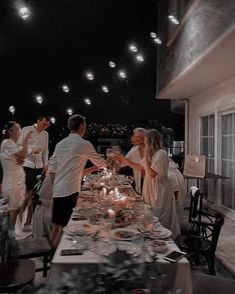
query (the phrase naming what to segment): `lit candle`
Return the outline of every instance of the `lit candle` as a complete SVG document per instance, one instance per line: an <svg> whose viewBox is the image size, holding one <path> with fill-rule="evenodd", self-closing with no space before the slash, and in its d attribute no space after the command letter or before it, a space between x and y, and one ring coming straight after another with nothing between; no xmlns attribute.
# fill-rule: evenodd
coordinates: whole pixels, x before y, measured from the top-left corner
<svg viewBox="0 0 235 294"><path fill-rule="evenodd" d="M103 195L106 196L107 192L107 188L104 187L103 190Z"/></svg>
<svg viewBox="0 0 235 294"><path fill-rule="evenodd" d="M112 209L108 209L108 213L110 218L113 217L115 217L115 211Z"/></svg>

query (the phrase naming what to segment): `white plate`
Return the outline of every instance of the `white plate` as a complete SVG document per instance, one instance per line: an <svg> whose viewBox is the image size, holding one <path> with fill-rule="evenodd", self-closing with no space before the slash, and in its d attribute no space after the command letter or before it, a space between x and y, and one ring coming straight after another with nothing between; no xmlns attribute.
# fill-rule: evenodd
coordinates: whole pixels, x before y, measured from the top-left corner
<svg viewBox="0 0 235 294"><path fill-rule="evenodd" d="M139 234L139 232L138 231L134 229L122 228L118 228L110 231L110 233L111 237L117 240L121 240L126 241L135 239Z"/></svg>
<svg viewBox="0 0 235 294"><path fill-rule="evenodd" d="M161 228L151 231L142 231L145 235L152 239L162 239L169 238L172 234L172 232L168 229L163 227L159 227Z"/></svg>
<svg viewBox="0 0 235 294"><path fill-rule="evenodd" d="M82 235L86 236L95 234L97 230L98 229L94 226L90 224L85 223L81 224L74 223L70 223L65 227L63 229L64 232L70 235Z"/></svg>

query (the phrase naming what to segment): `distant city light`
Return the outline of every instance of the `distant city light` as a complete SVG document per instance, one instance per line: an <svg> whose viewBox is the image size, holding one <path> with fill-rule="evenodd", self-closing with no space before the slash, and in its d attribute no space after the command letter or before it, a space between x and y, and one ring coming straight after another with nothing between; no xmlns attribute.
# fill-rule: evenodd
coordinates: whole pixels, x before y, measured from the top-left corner
<svg viewBox="0 0 235 294"><path fill-rule="evenodd" d="M55 117L51 117L50 122L51 120L51 123L55 124L56 120Z"/></svg>
<svg viewBox="0 0 235 294"><path fill-rule="evenodd" d="M174 16L173 15L169 15L168 18L173 24L178 25L179 24L179 20Z"/></svg>
<svg viewBox="0 0 235 294"><path fill-rule="evenodd" d="M91 72L86 72L86 76L88 80L94 80L94 74Z"/></svg>
<svg viewBox="0 0 235 294"><path fill-rule="evenodd" d="M137 45L132 44L129 46L129 50L132 52L138 52L138 50L136 46Z"/></svg>
<svg viewBox="0 0 235 294"><path fill-rule="evenodd" d="M30 16L31 13L29 8L25 6L23 6L19 8L18 13L20 17L24 20L27 20Z"/></svg>
<svg viewBox="0 0 235 294"><path fill-rule="evenodd" d="M63 92L68 93L70 90L68 86L69 85L64 84L63 86L62 84L62 88Z"/></svg>
<svg viewBox="0 0 235 294"><path fill-rule="evenodd" d="M114 68L116 67L116 63L112 61L109 61L109 67Z"/></svg>
<svg viewBox="0 0 235 294"><path fill-rule="evenodd" d="M9 107L9 112L12 112L10 113L15 114L15 110L16 110L14 106L13 105Z"/></svg>
<svg viewBox="0 0 235 294"><path fill-rule="evenodd" d="M136 60L139 62L143 62L144 61L144 57L140 54L136 55Z"/></svg>
<svg viewBox="0 0 235 294"><path fill-rule="evenodd" d="M160 38L158 37L154 38L153 41L157 44L162 44L162 42Z"/></svg>
<svg viewBox="0 0 235 294"><path fill-rule="evenodd" d="M105 85L103 86L102 87L102 91L106 93L110 92L109 91L109 88Z"/></svg>
<svg viewBox="0 0 235 294"><path fill-rule="evenodd" d="M122 70L121 69L118 73L118 76L121 78L125 79L126 77L126 72Z"/></svg>
<svg viewBox="0 0 235 294"><path fill-rule="evenodd" d="M84 101L86 105L91 105L91 101L90 98L84 98Z"/></svg>
<svg viewBox="0 0 235 294"><path fill-rule="evenodd" d="M42 104L43 100L43 97L40 95L36 95L35 98L36 102L40 104Z"/></svg>
<svg viewBox="0 0 235 294"><path fill-rule="evenodd" d="M155 39L156 37L157 39L157 34L155 32L151 32L150 34L151 38Z"/></svg>
<svg viewBox="0 0 235 294"><path fill-rule="evenodd" d="M73 113L73 109L71 108L69 108L66 110L67 114L71 116Z"/></svg>

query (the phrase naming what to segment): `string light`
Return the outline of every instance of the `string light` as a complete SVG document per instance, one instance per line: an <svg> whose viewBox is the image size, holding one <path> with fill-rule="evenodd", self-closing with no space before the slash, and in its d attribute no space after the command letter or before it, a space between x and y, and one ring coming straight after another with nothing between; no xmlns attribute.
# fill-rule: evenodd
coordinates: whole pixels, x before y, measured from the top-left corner
<svg viewBox="0 0 235 294"><path fill-rule="evenodd" d="M116 67L116 63L112 61L109 61L109 67L114 68Z"/></svg>
<svg viewBox="0 0 235 294"><path fill-rule="evenodd" d="M55 124L56 120L55 117L51 117L50 122L51 120L51 123Z"/></svg>
<svg viewBox="0 0 235 294"><path fill-rule="evenodd" d="M136 60L139 62L143 62L144 61L144 57L140 54L136 55Z"/></svg>
<svg viewBox="0 0 235 294"><path fill-rule="evenodd" d="M63 86L62 84L62 88L63 92L68 93L70 90L68 86L69 85L64 84Z"/></svg>
<svg viewBox="0 0 235 294"><path fill-rule="evenodd" d="M129 44L129 50L132 52L138 52L138 50L135 44L131 44L130 46Z"/></svg>
<svg viewBox="0 0 235 294"><path fill-rule="evenodd" d="M157 44L162 44L162 42L160 38L158 37L154 38L153 41Z"/></svg>
<svg viewBox="0 0 235 294"><path fill-rule="evenodd" d="M86 72L86 76L88 80L94 80L94 74L91 72Z"/></svg>
<svg viewBox="0 0 235 294"><path fill-rule="evenodd" d="M18 11L19 16L24 20L27 20L29 18L31 13L29 8L25 6L21 7L20 7Z"/></svg>
<svg viewBox="0 0 235 294"><path fill-rule="evenodd" d="M14 106L12 104L9 108L9 112L12 112L10 113L15 114L15 110L16 110Z"/></svg>
<svg viewBox="0 0 235 294"><path fill-rule="evenodd" d="M86 97L88 98L84 98L84 101L86 105L91 105L91 102L90 98Z"/></svg>
<svg viewBox="0 0 235 294"><path fill-rule="evenodd" d="M43 97L40 95L36 95L35 98L36 102L40 104L44 103L43 102Z"/></svg>
<svg viewBox="0 0 235 294"><path fill-rule="evenodd" d="M169 15L168 18L173 24L178 25L179 24L179 20L174 16L173 15Z"/></svg>
<svg viewBox="0 0 235 294"><path fill-rule="evenodd" d="M126 77L126 72L123 70L121 70L118 72L118 76L121 78L125 79Z"/></svg>
<svg viewBox="0 0 235 294"><path fill-rule="evenodd" d="M151 38L155 39L156 37L157 39L157 34L155 32L151 32L150 34Z"/></svg>
<svg viewBox="0 0 235 294"><path fill-rule="evenodd" d="M104 93L108 93L109 91L108 87L105 85L103 87L102 85L102 90Z"/></svg>
<svg viewBox="0 0 235 294"><path fill-rule="evenodd" d="M67 114L71 116L73 113L73 109L71 108L69 108L66 110Z"/></svg>

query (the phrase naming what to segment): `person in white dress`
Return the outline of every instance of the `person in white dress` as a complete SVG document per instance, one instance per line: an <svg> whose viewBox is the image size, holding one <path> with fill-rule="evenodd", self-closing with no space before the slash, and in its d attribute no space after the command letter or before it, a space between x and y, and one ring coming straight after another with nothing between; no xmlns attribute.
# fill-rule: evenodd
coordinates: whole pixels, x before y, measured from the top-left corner
<svg viewBox="0 0 235 294"><path fill-rule="evenodd" d="M172 237L174 238L180 234L180 230L175 201L174 195L171 187L167 172L168 172L169 162L167 153L161 146L161 136L159 132L154 129L150 129L145 132L145 143L144 156L140 163L136 163L131 161L127 158L119 156L118 159L124 163L135 169L141 170L144 169L145 173L143 188L142 194L145 202L151 206L153 211L159 219L160 223L165 227L172 231Z"/></svg>
<svg viewBox="0 0 235 294"><path fill-rule="evenodd" d="M16 143L20 135L20 126L17 122L11 121L4 125L2 133L3 135L3 140L1 144L1 161L3 172L2 189L2 193L3 197L7 197L8 199L10 211L10 216L13 224L15 224L17 216L19 212L20 207L24 201L25 197L26 190L25 181L25 175L24 170L22 166L23 162L27 155L28 141L31 135L31 131L27 133L22 143L22 146L18 146Z"/></svg>
<svg viewBox="0 0 235 294"><path fill-rule="evenodd" d="M186 190L185 181L183 176L181 172L179 171L178 164L173 161L172 158L169 158L169 163L168 176L170 180L173 192L174 192L177 208L177 210L182 210L186 195Z"/></svg>
<svg viewBox="0 0 235 294"><path fill-rule="evenodd" d="M133 145L134 145L126 155L127 156L125 157L134 162L139 163L143 157L144 153L144 134L146 130L143 128L138 128L140 127L133 129L133 134L131 138L131 141ZM133 169L135 188L135 189L138 194L141 194L142 192L141 184L142 180L144 177L144 170L140 171L142 170Z"/></svg>

